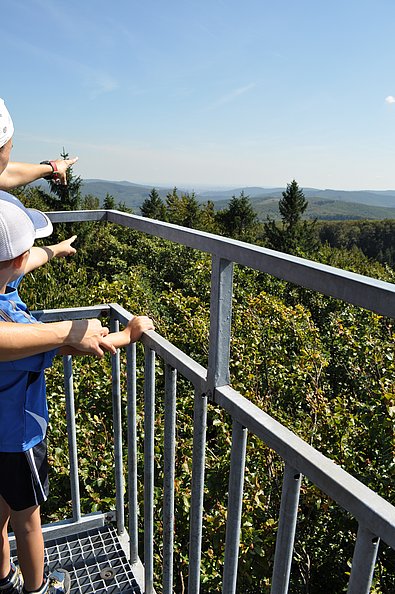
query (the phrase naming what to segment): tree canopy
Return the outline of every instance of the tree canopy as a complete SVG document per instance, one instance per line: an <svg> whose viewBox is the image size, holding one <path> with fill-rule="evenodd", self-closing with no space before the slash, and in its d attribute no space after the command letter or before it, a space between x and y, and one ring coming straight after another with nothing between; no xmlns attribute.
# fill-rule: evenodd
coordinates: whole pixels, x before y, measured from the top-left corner
<svg viewBox="0 0 395 594"><path fill-rule="evenodd" d="M395 398L395 341L393 321L241 266L235 266L230 370L232 386L279 421L393 503L395 499L393 451ZM158 332L203 365L207 365L209 328L211 259L208 255L110 223L90 223L55 225L54 242L76 231L78 253L69 261L55 259L25 279L20 291L31 309L67 307L116 302L132 312L153 316ZM327 592L342 592L347 582L357 523L307 480L303 481L290 591L296 594L321 594L324 583ZM111 361L106 357L102 361L75 358L74 369L82 507L85 513L114 506L113 454L111 416ZM250 435L247 454L240 549L238 590L249 593L269 593L284 464L262 441ZM231 435L231 422L221 409L210 403L207 437L201 591L205 594L221 593ZM175 592L187 588L191 465L193 432L193 388L180 377L177 394L177 435L175 513ZM247 196L234 197L222 211L216 211L213 203L199 204L194 195L184 195L175 188L163 203L166 220L229 234L236 239L254 240L263 234ZM395 269L369 258L351 242L338 247L297 243L304 226L300 216L305 204L296 181L283 193L282 214L284 221L278 228L287 249L310 249L309 256L326 263L394 283ZM70 516L68 472L62 369L59 360L48 374L48 397L51 415L50 460L55 469L50 499L43 510L48 521ZM157 362L158 396L155 453L156 541L161 541L161 504L163 473L163 363ZM372 593L389 594L395 591L395 553L381 545ZM58 197L33 187L19 192L27 206L61 209ZM139 470L142 474L144 352L138 348L138 436L140 448ZM124 208L107 195L106 208ZM160 584L160 549L156 549L156 568ZM78 198L78 183L70 188L72 201ZM146 209L151 202L161 205L153 189ZM139 484L139 502L143 505L143 490ZM95 202L93 196L85 203L79 198L81 206ZM122 390L124 394L126 378L121 373Z"/></svg>
<svg viewBox="0 0 395 594"><path fill-rule="evenodd" d="M316 234L314 228L316 224L306 221L302 221L302 216L308 206L308 202L305 198L303 190L299 188L297 183L294 179L282 193L282 197L279 202L279 210L281 217L281 224L277 224L275 220L268 219L264 227L264 233L268 247L272 248L279 251L290 253L298 253L296 252L308 253L315 250L317 246Z"/></svg>

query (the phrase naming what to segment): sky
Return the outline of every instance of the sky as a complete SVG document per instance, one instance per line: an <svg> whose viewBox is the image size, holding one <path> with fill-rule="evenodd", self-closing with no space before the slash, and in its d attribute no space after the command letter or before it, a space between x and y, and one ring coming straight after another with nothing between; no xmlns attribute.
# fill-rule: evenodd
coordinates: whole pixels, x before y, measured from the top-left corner
<svg viewBox="0 0 395 594"><path fill-rule="evenodd" d="M12 160L32 162L57 158L64 148L69 155L80 157L74 171L82 177L175 187L284 187L295 178L301 188L366 189L395 189L395 1L389 0L148 0L0 0L0 15L2 46L0 96L5 100L15 124Z"/></svg>

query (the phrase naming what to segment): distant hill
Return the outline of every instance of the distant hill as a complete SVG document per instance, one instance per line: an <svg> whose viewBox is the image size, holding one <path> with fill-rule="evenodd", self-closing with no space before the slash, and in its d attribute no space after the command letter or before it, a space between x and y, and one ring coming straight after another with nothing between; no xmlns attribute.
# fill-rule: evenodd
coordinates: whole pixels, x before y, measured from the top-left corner
<svg viewBox="0 0 395 594"><path fill-rule="evenodd" d="M346 220L395 218L395 190L379 191L362 190L351 191L326 189L302 188L309 205L305 214L306 218L316 218L322 220ZM212 200L217 210L225 207L233 196L238 197L242 191L249 197L261 220L265 220L267 216L279 219L278 202L285 188L242 187L233 189L195 190L196 198L202 203ZM120 202L133 209L136 214L140 214L139 208L154 186L163 199L174 188L137 184L126 181L111 181L95 179L84 179L82 189L83 195L91 194L98 197L102 203L107 194L113 196L116 202ZM185 188L179 187L179 192L192 192L194 188Z"/></svg>
<svg viewBox="0 0 395 594"><path fill-rule="evenodd" d="M309 203L304 218L308 219L331 220L357 220L368 219L372 220L391 219L395 219L395 208L376 206L369 204L348 201L324 199L319 199L305 196ZM265 220L268 216L274 219L279 219L278 203L280 198L268 198L265 200L252 198L251 202L258 215L261 220ZM221 203L216 203L216 207L223 208L226 203L225 201L221 207Z"/></svg>
<svg viewBox="0 0 395 594"><path fill-rule="evenodd" d="M133 209L138 209L144 201L149 195L154 186L148 186L136 184L125 181L108 181L93 179L85 179L83 183L82 191L83 195L91 194L99 198L102 203L107 194L113 196L116 202L125 203L126 206ZM167 193L173 189L167 188L157 189L163 199Z"/></svg>

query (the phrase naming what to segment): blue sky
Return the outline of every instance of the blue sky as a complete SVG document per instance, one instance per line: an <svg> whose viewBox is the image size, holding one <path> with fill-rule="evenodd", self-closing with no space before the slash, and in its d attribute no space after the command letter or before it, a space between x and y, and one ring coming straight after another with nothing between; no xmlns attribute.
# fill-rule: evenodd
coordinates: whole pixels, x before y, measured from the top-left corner
<svg viewBox="0 0 395 594"><path fill-rule="evenodd" d="M1 0L3 54L0 91L15 121L13 159L33 162L53 158L65 147L69 154L80 156L75 171L83 177L195 188L202 186L284 186L295 178L301 187L356 189L395 189L395 45L394 40L395 4L393 0L208 0L105 0Z"/></svg>

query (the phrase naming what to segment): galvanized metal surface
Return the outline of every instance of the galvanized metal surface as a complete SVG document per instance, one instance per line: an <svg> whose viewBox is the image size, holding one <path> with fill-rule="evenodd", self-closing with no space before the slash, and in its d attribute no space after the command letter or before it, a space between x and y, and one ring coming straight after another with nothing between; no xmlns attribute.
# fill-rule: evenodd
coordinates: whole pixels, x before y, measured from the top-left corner
<svg viewBox="0 0 395 594"><path fill-rule="evenodd" d="M228 494L228 509L226 529L224 564L222 594L236 594L237 590L237 576L242 510L244 478L247 438L247 429L243 427L240 423L234 420L232 431L232 440L230 470Z"/></svg>
<svg viewBox="0 0 395 594"><path fill-rule="evenodd" d="M369 591L379 537L395 549L395 508L228 386L228 354L230 334L232 263L238 263L387 316L395 317L395 289L394 285L296 257L206 233L115 211L90 211L86 212L48 213L53 221L107 220L213 254L213 264L209 365L207 370L153 331L145 333L142 340L150 357L146 358L145 419L145 542L144 546L146 594L153 593L153 432L155 412L154 352L170 367L191 382L195 390L194 440L190 540L189 594L198 594L200 587L200 558L202 527L207 394L231 415L235 427L246 428L261 439L284 459L286 466L272 593L287 592L300 480L299 475L304 475L357 519L360 525L348 592L355 594ZM93 308L74 308L70 312L58 311L41 312L41 320L77 319L86 316L110 315L124 324L132 315L117 304ZM232 509L229 514L228 538L224 592L235 592L239 512ZM239 506L244 462L233 454L232 483ZM167 485L166 522L172 523L172 489ZM171 558L167 552L166 589L171 592ZM167 526L167 550L173 535ZM166 472L171 472L171 454L166 463ZM165 448L174 448L171 435ZM114 374L120 371L115 365Z"/></svg>
<svg viewBox="0 0 395 594"><path fill-rule="evenodd" d="M360 275L305 259L235 240L138 216L111 210L105 211L75 211L47 213L53 222L94 220L101 221L105 220L125 226L206 252L213 254L220 258L265 272L273 276L365 308L386 316L395 317L395 288L393 284Z"/></svg>
<svg viewBox="0 0 395 594"><path fill-rule="evenodd" d="M154 545L154 434L155 412L155 352L148 348L145 348L145 370L144 393L144 557L145 579L145 594L153 594L154 590L153 578L154 568L154 553L153 549Z"/></svg>
<svg viewBox="0 0 395 594"><path fill-rule="evenodd" d="M112 396L113 418L114 454L115 479L116 495L117 524L118 534L122 534L125 529L124 485L123 464L122 416L121 403L120 368L120 353L118 349L115 355L111 356L112 370ZM119 329L119 323L112 314L110 321L110 326L111 332L117 332Z"/></svg>
<svg viewBox="0 0 395 594"><path fill-rule="evenodd" d="M69 453L70 475L71 494L73 518L73 522L79 522L81 519L80 492L79 488L78 467L78 458L76 434L75 407L73 381L72 356L63 356L64 379L64 383L66 402L66 410L67 426Z"/></svg>
<svg viewBox="0 0 395 594"><path fill-rule="evenodd" d="M174 531L175 463L176 439L176 393L177 371L166 364L165 369L165 402L164 425L164 474L163 497L163 594L172 594L173 590L173 559Z"/></svg>
<svg viewBox="0 0 395 594"><path fill-rule="evenodd" d="M357 535L357 539L352 562L352 568L347 594L369 594L371 586L380 539L360 524Z"/></svg>
<svg viewBox="0 0 395 594"><path fill-rule="evenodd" d="M274 564L271 590L271 594L283 594L288 592L289 581L291 570L297 518L301 480L301 474L288 464L286 464L284 474L278 529L276 544Z"/></svg>
<svg viewBox="0 0 395 594"><path fill-rule="evenodd" d="M272 418L229 386L223 386L216 389L214 397L215 402L224 408L238 422L260 438L272 448L289 464L307 477L323 491L358 519L363 521L369 529L395 550L395 507L350 475L337 465ZM150 331L145 334L142 340L146 346L164 357L165 361L182 374L191 362L187 379L196 381L199 393L205 393L206 381L206 370L154 331ZM58 311L51 310L42 313L42 320L56 319ZM79 317L89 317L90 308L79 308Z"/></svg>
<svg viewBox="0 0 395 594"><path fill-rule="evenodd" d="M136 354L136 344L134 343L126 347L127 371L127 420L128 452L128 492L129 514L129 557L132 564L137 563L139 558L138 551L138 515L139 511L138 504L138 477L137 462L138 458L137 445L137 392L136 377L137 373Z"/></svg>
<svg viewBox="0 0 395 594"><path fill-rule="evenodd" d="M143 594L142 585L138 583L133 572L133 568L127 559L116 532L111 525L87 531L81 530L79 534L69 535L58 535L45 543L45 565L48 572L61 568L65 569L70 573L71 581L71 587L70 594Z"/></svg>
<svg viewBox="0 0 395 594"><path fill-rule="evenodd" d="M229 414L261 439L295 469L307 477L325 493L347 510L390 546L395 549L395 507L349 474L331 460L326 457L230 387L226 386L217 389L215 395L215 402L227 410Z"/></svg>
<svg viewBox="0 0 395 594"><path fill-rule="evenodd" d="M194 429L193 441L192 484L190 515L189 567L188 576L188 594L199 594L200 588L200 571L202 532L204 486L205 464L205 454L207 419L207 395L195 392L194 411L193 425Z"/></svg>
<svg viewBox="0 0 395 594"><path fill-rule="evenodd" d="M209 352L208 373L208 394L212 395L216 386L228 384L230 380L229 373L230 339L231 329L232 299L233 279L233 263L213 256L212 267L211 285L210 316Z"/></svg>

